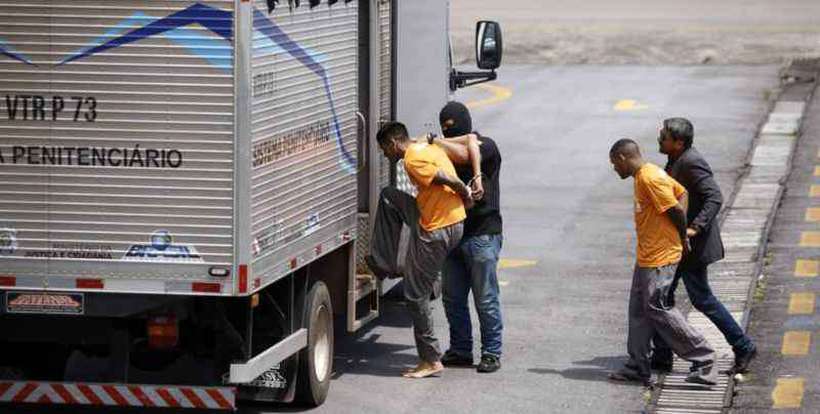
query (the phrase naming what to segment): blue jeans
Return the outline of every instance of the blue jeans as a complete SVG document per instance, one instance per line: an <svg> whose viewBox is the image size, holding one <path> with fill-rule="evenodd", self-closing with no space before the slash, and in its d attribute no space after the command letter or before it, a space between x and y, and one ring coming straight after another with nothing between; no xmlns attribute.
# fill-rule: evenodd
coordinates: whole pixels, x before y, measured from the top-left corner
<svg viewBox="0 0 820 414"><path fill-rule="evenodd" d="M671 289L673 295L678 281L682 279L693 307L708 317L713 324L718 328L736 353L744 353L749 351L753 345L752 341L744 332L721 302L715 297L708 282L707 265L692 261L684 260L678 268L675 281ZM671 359L671 351L663 340L657 334L653 339L655 346L655 353L658 357Z"/></svg>
<svg viewBox="0 0 820 414"><path fill-rule="evenodd" d="M450 351L463 356L472 356L473 345L472 328L468 306L468 294L472 291L481 331L482 355L489 354L497 357L501 357L503 325L499 297L497 269L503 237L499 235L482 235L463 238L457 248L448 255L444 268L443 289L443 302L450 329Z"/></svg>

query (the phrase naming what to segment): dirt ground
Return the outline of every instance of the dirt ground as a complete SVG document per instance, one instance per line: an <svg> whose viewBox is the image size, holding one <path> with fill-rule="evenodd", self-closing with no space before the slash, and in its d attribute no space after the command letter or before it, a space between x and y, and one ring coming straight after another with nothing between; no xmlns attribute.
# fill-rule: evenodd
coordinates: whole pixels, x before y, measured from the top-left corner
<svg viewBox="0 0 820 414"><path fill-rule="evenodd" d="M481 19L494 20L501 22L504 38L504 62L539 64L633 64L652 65L675 64L754 64L777 63L789 58L820 56L820 0L693 0L681 1L659 0L591 0L579 1L557 0L451 0L451 30L456 62L469 63L474 61L475 22Z"/></svg>

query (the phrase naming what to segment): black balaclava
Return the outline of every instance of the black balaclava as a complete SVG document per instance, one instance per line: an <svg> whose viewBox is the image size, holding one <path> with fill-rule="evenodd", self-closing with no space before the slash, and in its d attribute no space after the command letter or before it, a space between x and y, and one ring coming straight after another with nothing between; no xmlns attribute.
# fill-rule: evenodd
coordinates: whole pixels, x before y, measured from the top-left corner
<svg viewBox="0 0 820 414"><path fill-rule="evenodd" d="M468 108L462 103L455 101L451 101L446 104L439 113L440 124L443 128L446 120L453 120L455 123L447 129L442 131L445 137L454 137L468 134L472 132L472 123L470 114Z"/></svg>

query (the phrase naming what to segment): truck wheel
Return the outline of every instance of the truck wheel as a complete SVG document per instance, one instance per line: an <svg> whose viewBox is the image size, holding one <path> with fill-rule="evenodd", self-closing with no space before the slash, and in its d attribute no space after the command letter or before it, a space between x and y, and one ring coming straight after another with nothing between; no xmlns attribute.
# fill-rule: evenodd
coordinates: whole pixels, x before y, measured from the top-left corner
<svg viewBox="0 0 820 414"><path fill-rule="evenodd" d="M308 343L306 348L300 351L297 384L297 399L302 402L314 406L322 405L329 391L333 359L334 340L333 329L333 315L330 297L327 287L322 281L315 283L308 293L305 303L305 327L308 331Z"/></svg>

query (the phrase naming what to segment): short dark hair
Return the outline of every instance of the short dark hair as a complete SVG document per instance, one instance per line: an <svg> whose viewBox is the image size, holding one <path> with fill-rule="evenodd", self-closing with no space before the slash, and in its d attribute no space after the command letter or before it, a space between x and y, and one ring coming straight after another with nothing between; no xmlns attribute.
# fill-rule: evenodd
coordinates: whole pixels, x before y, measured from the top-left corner
<svg viewBox="0 0 820 414"><path fill-rule="evenodd" d="M670 118L663 121L663 129L669 137L675 140L683 141L685 148L689 148L693 145L694 129L692 123L687 119L679 117L674 118Z"/></svg>
<svg viewBox="0 0 820 414"><path fill-rule="evenodd" d="M377 134L377 141L379 145L383 145L393 141L401 142L409 139L409 135L407 129L403 123L391 121L384 124L379 130Z"/></svg>
<svg viewBox="0 0 820 414"><path fill-rule="evenodd" d="M640 155L640 150L638 144L633 140L628 138L620 139L613 144L610 150L610 157L617 155L631 156L634 155Z"/></svg>

